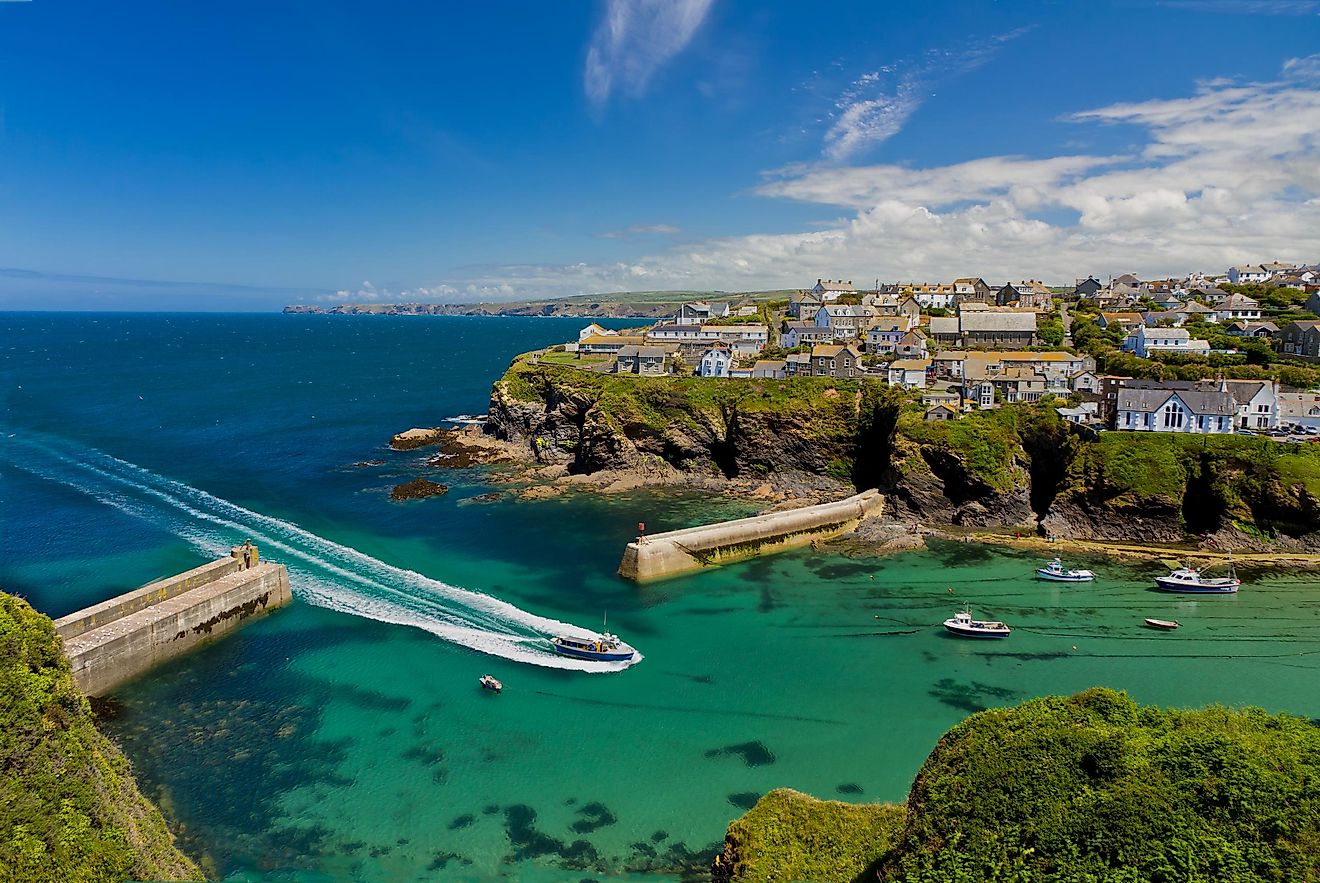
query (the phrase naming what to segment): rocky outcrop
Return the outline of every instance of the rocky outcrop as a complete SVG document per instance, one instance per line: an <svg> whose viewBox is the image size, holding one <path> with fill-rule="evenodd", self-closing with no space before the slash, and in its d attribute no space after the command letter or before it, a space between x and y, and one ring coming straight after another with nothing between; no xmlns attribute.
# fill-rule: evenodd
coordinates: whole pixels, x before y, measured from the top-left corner
<svg viewBox="0 0 1320 883"><path fill-rule="evenodd" d="M398 501L403 501L419 499L442 495L448 492L448 486L420 477L394 486L389 495L391 500Z"/></svg>
<svg viewBox="0 0 1320 883"><path fill-rule="evenodd" d="M447 431L439 428L412 428L396 434L391 438L390 447L395 450L402 451L412 450L436 444L444 437Z"/></svg>

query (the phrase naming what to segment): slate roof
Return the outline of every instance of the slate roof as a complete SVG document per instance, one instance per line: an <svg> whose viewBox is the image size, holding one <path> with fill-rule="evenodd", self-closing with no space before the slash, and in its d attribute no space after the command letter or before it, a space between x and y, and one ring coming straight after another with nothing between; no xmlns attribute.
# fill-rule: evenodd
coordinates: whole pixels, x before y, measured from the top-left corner
<svg viewBox="0 0 1320 883"><path fill-rule="evenodd" d="M1224 392L1158 388L1140 388L1124 387L1119 389L1117 407L1119 411L1155 412L1164 406L1170 398L1177 396L1193 414L1203 416L1233 416L1237 410L1237 403L1232 395Z"/></svg>

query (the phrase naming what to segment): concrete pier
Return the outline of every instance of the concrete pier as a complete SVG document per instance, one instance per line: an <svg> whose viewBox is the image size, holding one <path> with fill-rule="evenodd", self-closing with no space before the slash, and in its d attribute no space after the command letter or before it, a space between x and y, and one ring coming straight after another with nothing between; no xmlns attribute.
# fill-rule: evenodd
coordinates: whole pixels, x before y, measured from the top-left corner
<svg viewBox="0 0 1320 883"><path fill-rule="evenodd" d="M839 501L641 537L627 546L619 570L620 576L640 582L671 577L705 568L800 546L850 531L864 518L883 513L884 499L875 489Z"/></svg>
<svg viewBox="0 0 1320 883"><path fill-rule="evenodd" d="M54 624L70 662L75 681L86 695L102 696L159 663L179 655L204 642L225 633L250 618L291 601L288 569L283 565L260 561L256 547L234 547L230 556L140 588L56 620ZM251 565L245 567L244 551Z"/></svg>

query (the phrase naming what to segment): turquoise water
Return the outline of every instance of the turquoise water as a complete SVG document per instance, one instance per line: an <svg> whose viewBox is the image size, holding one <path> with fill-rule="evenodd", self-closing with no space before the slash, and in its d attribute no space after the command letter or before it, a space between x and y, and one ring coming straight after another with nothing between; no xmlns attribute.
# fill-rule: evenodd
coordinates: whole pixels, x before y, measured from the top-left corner
<svg viewBox="0 0 1320 883"><path fill-rule="evenodd" d="M784 786L846 800L900 800L938 735L973 710L1100 684L1126 689L1142 702L1251 704L1320 718L1320 593L1313 578L1259 571L1238 597L1181 599L1148 591L1151 568L1085 560L1101 577L1093 587L1040 584L1030 578L1035 558L957 543L879 560L794 552L640 589L612 575L637 520L657 530L742 513L738 504L690 497L470 502L490 488L478 473L438 472L450 494L409 504L390 503L387 489L422 469L425 453L389 453L383 444L394 431L484 409L490 383L515 352L572 336L575 321L260 316L0 315L4 395L1 584L54 616L202 561L248 535L291 568L298 602L122 690L106 724L133 760L144 786L182 825L184 845L232 881L675 879L702 874L729 820L769 787ZM577 672L546 652L542 636L563 622L591 628L608 608L611 626L645 654L627 671ZM987 645L946 637L937 625L963 603L1015 626L1011 639ZM1143 616L1177 617L1185 628L1167 635L1139 628ZM488 671L506 682L500 697L480 692L475 678Z"/></svg>

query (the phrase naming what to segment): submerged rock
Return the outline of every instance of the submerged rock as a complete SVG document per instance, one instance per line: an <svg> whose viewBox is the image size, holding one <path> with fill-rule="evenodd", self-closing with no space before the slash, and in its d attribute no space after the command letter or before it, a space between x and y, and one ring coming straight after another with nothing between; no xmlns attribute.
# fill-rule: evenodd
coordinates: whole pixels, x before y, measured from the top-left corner
<svg viewBox="0 0 1320 883"><path fill-rule="evenodd" d="M397 485L390 491L390 499L396 501L402 501L442 495L448 492L449 486L420 477L410 481Z"/></svg>

